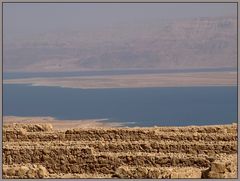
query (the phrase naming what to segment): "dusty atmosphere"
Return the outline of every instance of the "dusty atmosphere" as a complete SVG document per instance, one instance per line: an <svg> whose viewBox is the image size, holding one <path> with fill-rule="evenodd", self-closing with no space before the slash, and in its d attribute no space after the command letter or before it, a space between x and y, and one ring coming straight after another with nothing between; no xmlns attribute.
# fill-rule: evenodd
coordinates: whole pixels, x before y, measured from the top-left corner
<svg viewBox="0 0 240 181"><path fill-rule="evenodd" d="M166 7L161 3L155 4L142 4L142 13L137 12L139 5L133 8L127 4L121 9L119 5L115 4L116 9L109 12L113 5L108 8L104 9L107 4L101 5L97 5L91 4L92 7L86 7L82 10L73 11L69 6L64 8L69 9L69 14L74 13L74 17L67 19L66 13L60 22L67 24L74 21L79 28L73 30L74 27L65 25L61 28L54 27L54 31L46 31L41 33L37 33L33 36L23 36L17 37L5 32L4 36L9 37L4 43L4 60L3 65L5 71L20 72L36 72L40 71L45 72L72 71L99 70L134 69L182 69L218 67L237 67L237 8L232 6L231 16L223 14L224 7L219 8L215 7L208 12L209 3L206 3L205 8L201 8L197 4L192 10L192 15L201 10L201 16L187 16L187 18L179 18L182 13L176 13L173 21L162 18L162 13L171 14L177 10L171 10L170 6ZM10 30L19 32L19 29L26 28L25 31L33 30L29 27L35 27L37 32L42 28L48 28L56 25L53 22L59 21L58 17L63 16L62 9L59 12L57 7L53 6L51 13L49 6L36 15L43 21L35 21L31 22L33 15L41 10L38 4L32 9L36 9L36 12L22 6L24 14L29 14L15 22L11 21L12 26L4 31ZM117 16L112 15L113 12L123 14L128 17L119 21L116 20ZM81 23L90 21L94 17L95 28L90 27ZM21 17L21 13L18 14L18 8L13 8L11 12L15 17ZM215 17L211 17L206 14L219 10L219 16ZM99 24L109 21L114 20L110 25L100 26ZM173 3L172 6L179 6L178 9L182 9L186 5ZM94 10L103 8L102 12L94 15ZM145 18L150 14L154 13L154 18ZM73 6L80 9L84 6L80 4ZM52 10L56 13L55 17L52 16ZM188 7L183 12L188 14ZM232 3L228 3L223 6L229 6ZM52 18L46 18L47 13ZM217 2L215 4L211 6L217 6ZM62 31L67 27L66 31Z"/></svg>
<svg viewBox="0 0 240 181"><path fill-rule="evenodd" d="M172 127L127 128L108 128L104 127L92 128L87 127L63 130L61 127L54 126L53 120L48 123L39 123L27 121L20 123L16 121L5 121L3 128L3 177L6 178L237 178L237 124L224 125L202 126Z"/></svg>
<svg viewBox="0 0 240 181"><path fill-rule="evenodd" d="M234 2L226 3L152 3L31 3L5 2L2 11L2 19L4 29L3 56L3 108L2 177L6 179L71 178L171 179L175 178L194 179L226 179L237 178L238 174L237 162L238 154L237 106L238 26L238 4ZM40 117L17 117L17 115L30 116Z"/></svg>
<svg viewBox="0 0 240 181"><path fill-rule="evenodd" d="M151 87L166 87L199 86L229 86L236 85L237 77L237 72L205 72L199 73L182 73L160 74L151 74L123 75L101 76L90 76L72 77L50 78L34 78L18 79L4 80L4 83L11 84L30 84L34 86L55 86L73 88L119 88L128 88Z"/></svg>

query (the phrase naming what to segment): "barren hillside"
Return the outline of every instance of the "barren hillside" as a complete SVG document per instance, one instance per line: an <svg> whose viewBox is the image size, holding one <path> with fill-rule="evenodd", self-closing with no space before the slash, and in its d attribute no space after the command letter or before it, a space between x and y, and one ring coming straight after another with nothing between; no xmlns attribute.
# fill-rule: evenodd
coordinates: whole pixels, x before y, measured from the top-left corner
<svg viewBox="0 0 240 181"><path fill-rule="evenodd" d="M81 30L61 32L44 33L40 35L31 36L15 40L11 42L4 42L4 70L7 71L43 72L97 70L134 69L175 69L221 67L237 67L237 19L233 17L205 17L207 18L181 19L170 21L157 20L151 23L141 22L143 23L121 24L110 27L87 30Z"/></svg>

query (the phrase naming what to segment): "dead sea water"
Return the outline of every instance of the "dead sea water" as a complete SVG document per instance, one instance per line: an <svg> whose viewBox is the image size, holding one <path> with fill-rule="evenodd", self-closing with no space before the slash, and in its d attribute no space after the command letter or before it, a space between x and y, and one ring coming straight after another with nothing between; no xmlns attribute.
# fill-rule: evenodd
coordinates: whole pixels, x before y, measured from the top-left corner
<svg viewBox="0 0 240 181"><path fill-rule="evenodd" d="M195 125L227 124L237 121L237 86L226 86L192 87L136 88L98 89L79 89L52 87L9 84L3 84L3 116L49 116L64 120L65 119L73 120L88 119L102 119L106 118L111 122L115 121L127 123L130 126L172 126Z"/></svg>

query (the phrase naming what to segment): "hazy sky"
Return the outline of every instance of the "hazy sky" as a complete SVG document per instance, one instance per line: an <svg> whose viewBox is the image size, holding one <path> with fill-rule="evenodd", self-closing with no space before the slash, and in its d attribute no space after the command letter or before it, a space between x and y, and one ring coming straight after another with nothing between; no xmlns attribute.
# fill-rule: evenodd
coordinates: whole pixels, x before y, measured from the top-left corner
<svg viewBox="0 0 240 181"><path fill-rule="evenodd" d="M107 26L123 22L146 21L153 19L166 19L187 18L198 17L221 16L237 15L237 3L4 3L3 11L4 25L3 23L4 31L4 38L28 34L43 33L50 31L55 31L81 29L81 27L90 28L94 27Z"/></svg>

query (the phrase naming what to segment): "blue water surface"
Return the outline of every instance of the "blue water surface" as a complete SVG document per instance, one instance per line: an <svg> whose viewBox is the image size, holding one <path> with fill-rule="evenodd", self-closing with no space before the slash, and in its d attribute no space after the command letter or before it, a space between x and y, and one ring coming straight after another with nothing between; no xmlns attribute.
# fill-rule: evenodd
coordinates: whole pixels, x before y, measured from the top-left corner
<svg viewBox="0 0 240 181"><path fill-rule="evenodd" d="M81 89L22 85L8 84L4 84L3 89L3 112L4 116L10 115L13 116L51 116L60 119L71 119L75 120L82 119L102 119L106 118L111 122L113 121L126 123L130 126L172 126L195 125L225 124L237 121L237 86L231 86L187 87L157 88L127 88L105 89ZM129 123L134 122L134 124Z"/></svg>

